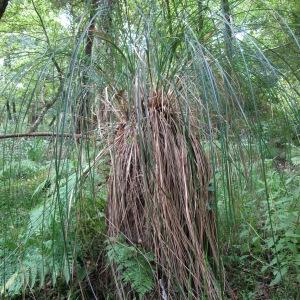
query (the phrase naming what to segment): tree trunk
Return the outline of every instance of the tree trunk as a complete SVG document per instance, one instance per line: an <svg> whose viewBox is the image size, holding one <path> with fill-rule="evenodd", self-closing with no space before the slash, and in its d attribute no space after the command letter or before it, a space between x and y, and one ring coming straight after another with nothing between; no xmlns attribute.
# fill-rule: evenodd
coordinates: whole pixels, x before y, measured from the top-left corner
<svg viewBox="0 0 300 300"><path fill-rule="evenodd" d="M201 42L202 40L203 35L204 19L204 9L203 0L198 0L197 2L198 16L197 29L200 40Z"/></svg>
<svg viewBox="0 0 300 300"><path fill-rule="evenodd" d="M0 21L2 17L5 12L6 9L8 4L9 0L0 0Z"/></svg>
<svg viewBox="0 0 300 300"><path fill-rule="evenodd" d="M229 0L222 0L222 7L223 15L225 23L224 35L225 45L225 49L226 55L230 64L231 64L232 60L233 47L232 44L232 37L233 37L231 25L232 25L231 14Z"/></svg>
<svg viewBox="0 0 300 300"><path fill-rule="evenodd" d="M83 91L77 105L78 109L78 113L76 123L76 134L87 132L91 124L92 120L91 114L92 98L92 94L90 84L90 80L88 72L85 70L82 79ZM92 0L91 6L90 17L90 24L88 30L86 43L85 47L86 65L87 66L91 65L92 61L92 55L93 47L95 43L95 39L96 23L95 15L97 8L100 5L98 0ZM101 9L107 11L105 15L101 17L101 29L104 33L108 33L110 29L112 20L111 19L111 13L114 2L113 0L108 0L101 4Z"/></svg>
<svg viewBox="0 0 300 300"><path fill-rule="evenodd" d="M233 42L232 23L232 19L229 0L222 0L222 9L224 21L224 34L225 50L225 54L227 59L227 63L225 65L224 69L226 74L224 79L225 91L227 100L224 109L224 114L230 123L231 117L231 109L234 105L234 99L233 101L234 96L232 95L233 75Z"/></svg>
<svg viewBox="0 0 300 300"><path fill-rule="evenodd" d="M95 16L96 10L97 4L98 6L97 0L92 0L91 6L90 17L90 21L89 19L90 24L88 30L86 43L85 48L85 59L86 67L82 79L83 90L81 97L79 97L78 109L78 113L76 123L76 132L77 134L85 132L88 130L89 124L91 101L91 93L89 85L89 75L86 68L91 65L92 59L92 51L94 40L94 35L96 24Z"/></svg>
<svg viewBox="0 0 300 300"><path fill-rule="evenodd" d="M10 107L10 104L8 100L7 99L6 106L8 120L12 120L12 115Z"/></svg>

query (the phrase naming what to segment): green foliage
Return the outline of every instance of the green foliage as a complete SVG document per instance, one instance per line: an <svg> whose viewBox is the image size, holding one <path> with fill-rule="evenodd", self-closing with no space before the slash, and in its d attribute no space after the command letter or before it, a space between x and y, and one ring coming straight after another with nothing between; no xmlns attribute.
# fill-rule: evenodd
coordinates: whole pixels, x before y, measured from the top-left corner
<svg viewBox="0 0 300 300"><path fill-rule="evenodd" d="M264 243L264 250L271 252L271 259L268 264L262 268L261 272L272 271L274 276L270 284L272 286L278 284L282 280L284 280L293 287L297 282L300 283L300 265L299 261L300 231L299 215L300 207L300 176L292 173L281 177L278 173L274 171L267 172L267 182L270 188L270 207L271 217L266 213L262 215L265 222L262 228L266 235ZM271 222L274 229L274 236L272 236ZM261 203L266 206L267 204L263 202ZM279 268L274 266L279 265Z"/></svg>
<svg viewBox="0 0 300 300"><path fill-rule="evenodd" d="M24 212L23 221L16 229L14 236L7 235L6 231L0 242L0 251L2 276L0 281L1 289L1 294L12 296L20 294L28 288L31 288L39 283L40 288L45 285L46 278L50 277L52 285L55 286L58 277L64 278L65 282L69 282L72 272L74 260L72 245L65 243L65 239L61 231L61 221L55 216L55 202L43 192L33 197L39 196L39 200L37 206ZM7 224L3 223L4 230L7 231ZM23 189L28 189L28 186L23 185ZM22 203L24 207L28 203ZM14 201L13 197L10 201Z"/></svg>
<svg viewBox="0 0 300 300"><path fill-rule="evenodd" d="M6 260L4 271L2 274L1 287L0 291L1 295L15 296L26 292L27 289L38 288L38 286L42 289L49 279L51 283L55 287L58 278L63 278L65 282L69 282L72 271L69 269L73 267L73 260L71 252L68 257L66 257L63 250L65 245L61 239L55 239L43 240L41 244L38 240L42 237L32 236L30 240L19 240L24 248L23 252L17 256L11 254L10 260ZM13 251L4 242L1 246L6 248L5 251ZM0 255L3 256L5 252L1 251Z"/></svg>
<svg viewBox="0 0 300 300"><path fill-rule="evenodd" d="M299 261L300 233L299 213L300 209L300 177L297 169L290 169L289 164L279 171L273 160L265 160L266 172L266 183L259 173L259 166L257 162L252 171L252 193L245 189L239 196L237 204L239 208L238 212L239 216L232 228L233 232L223 228L224 249L225 253L224 262L233 283L233 287L240 290L240 295L248 295L249 299L260 296L266 292L272 300L276 295L285 299L290 299L297 296L297 287L300 281L300 265ZM231 237L231 242L226 243L228 233ZM224 194L220 193L220 200L224 198ZM268 193L266 195L266 185ZM246 186L246 182L242 183Z"/></svg>
<svg viewBox="0 0 300 300"><path fill-rule="evenodd" d="M154 276L152 264L154 261L154 256L150 252L146 252L138 247L134 245L129 245L122 239L114 240L107 240L107 256L108 260L111 265L116 265L118 273L120 274L120 277L124 284L129 284L131 287L138 295L141 299L148 293L152 291L154 287Z"/></svg>
<svg viewBox="0 0 300 300"><path fill-rule="evenodd" d="M6 178L15 179L24 179L29 177L34 173L36 172L39 166L32 161L30 160L23 160L19 162L12 162L8 164L1 170L0 175L2 179Z"/></svg>
<svg viewBox="0 0 300 300"><path fill-rule="evenodd" d="M92 189L93 181L88 178L84 180L79 179L75 171L78 166L75 160L65 159L58 175L55 168L51 167L56 161L46 161L45 153L49 151L47 141L21 141L12 145L8 142L1 145L3 149L13 147L17 150L11 154L8 161L3 160L1 173L0 196L0 204L3 209L0 220L0 230L4 233L0 240L0 297L6 296L11 297L26 293L34 288L36 292L47 284L56 287L58 283L69 284L75 267L77 274L86 274L81 264L77 264L77 257L82 256L81 249L88 247L83 243L75 243L77 234L83 225L86 232L91 232L92 226L98 226L97 222L88 223L97 218L102 225L101 234L104 229L104 217L99 218L99 210L102 214L105 207L105 187L100 190ZM89 212L85 222L83 217L80 223L76 224L72 216L81 202L85 203L85 209ZM79 185L84 185L86 191L80 195L81 201L77 202L80 196L74 193ZM94 173L93 180L101 181L100 176ZM91 201L96 194L99 199L98 203ZM66 225L68 238L63 229ZM86 275L80 275L81 280Z"/></svg>

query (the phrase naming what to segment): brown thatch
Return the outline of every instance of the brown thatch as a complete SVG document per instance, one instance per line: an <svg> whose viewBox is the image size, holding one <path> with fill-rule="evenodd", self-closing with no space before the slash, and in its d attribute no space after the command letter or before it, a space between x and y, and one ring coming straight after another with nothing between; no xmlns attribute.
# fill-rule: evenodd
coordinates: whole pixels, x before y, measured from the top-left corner
<svg viewBox="0 0 300 300"><path fill-rule="evenodd" d="M200 299L204 296L208 299L219 299L219 291L212 267L218 265L216 243L215 223L211 200L209 193L209 184L211 177L211 172L208 160L201 146L201 142L192 125L187 126L181 117L178 101L173 97L158 92L153 94L147 102L146 117L137 124L136 116L119 125L114 138L114 149L112 157L112 168L108 208L109 236L125 235L129 242L141 245L146 249L154 252L157 264L157 291L163 298L174 299Z"/></svg>

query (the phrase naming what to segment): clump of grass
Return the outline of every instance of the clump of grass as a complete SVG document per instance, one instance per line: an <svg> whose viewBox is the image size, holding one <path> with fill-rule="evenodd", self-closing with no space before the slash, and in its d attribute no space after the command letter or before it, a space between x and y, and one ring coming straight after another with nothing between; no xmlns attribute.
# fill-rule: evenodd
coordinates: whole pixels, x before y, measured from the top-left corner
<svg viewBox="0 0 300 300"><path fill-rule="evenodd" d="M124 235L129 242L141 245L154 253L157 265L156 276L156 282L161 284L156 287L157 294L166 294L172 299L183 297L219 299L219 289L212 266L218 266L215 219L212 207L212 199L209 194L209 184L211 177L210 165L202 148L200 137L191 128L194 124L186 125L179 109L181 104L172 91L156 90L142 100L142 104L147 118L136 115L119 124L114 140L114 149L112 153L112 171L110 181L110 190L108 206L108 232L110 236Z"/></svg>

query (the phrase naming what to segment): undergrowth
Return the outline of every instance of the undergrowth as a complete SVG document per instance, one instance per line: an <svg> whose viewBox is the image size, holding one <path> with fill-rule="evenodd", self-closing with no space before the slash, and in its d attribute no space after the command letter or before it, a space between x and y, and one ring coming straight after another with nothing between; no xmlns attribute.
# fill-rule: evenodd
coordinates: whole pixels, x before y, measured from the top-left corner
<svg viewBox="0 0 300 300"><path fill-rule="evenodd" d="M107 241L107 256L109 264L114 265L115 263L117 272L120 273L120 277L125 285L129 285L132 289L137 295L139 299L143 299L145 295L153 290L155 285L154 278L154 271L152 266L155 258L153 254L145 251L139 247L134 245L130 245L123 240L125 239L118 239L114 241L111 239Z"/></svg>
<svg viewBox="0 0 300 300"><path fill-rule="evenodd" d="M5 293L10 298L33 293L43 299L53 295L60 295L61 299L70 296L75 297L81 293L79 286L90 280L94 280L106 265L115 266L123 284L140 299L153 290L155 285L155 263L153 255L137 245L129 244L121 239L107 240L105 214L107 197L105 180L95 173L92 181L86 180L86 191L77 203L80 208L79 223L68 233L75 235L68 240L79 241L73 244L66 244L60 225L61 220L53 215L52 196L55 191L55 183L49 174L44 155L33 155L32 148L23 142L18 146L27 150L27 158L17 161L15 156L9 164L2 162L0 203L2 208L0 227L3 234L0 240L1 274L1 294ZM240 178L230 185L231 200L234 204L231 208L223 200L229 189L221 175L216 173L217 190L216 197L219 203L220 221L228 222L228 215L235 215L230 227L221 227L220 240L225 268L234 294L240 299L296 299L299 288L300 276L300 222L299 218L300 202L299 147L292 146L284 166L278 164L276 157L264 160L265 180L261 174L262 162L254 156L251 172L247 176L240 176L244 166L235 163L231 173L234 178ZM70 191L75 188L76 182L72 176L72 170L77 167L75 162L70 161L70 173L60 181L60 193L65 193L66 187ZM97 267L98 255L107 259L100 259L102 265ZM93 189L97 196L94 201ZM266 195L266 184L269 190ZM95 181L101 184L94 185Z"/></svg>
<svg viewBox="0 0 300 300"><path fill-rule="evenodd" d="M236 203L238 209L235 213L235 220L230 229L222 227L222 245L224 253L223 257L226 270L238 299L297 299L299 295L300 273L300 258L299 254L300 240L300 178L297 151L294 151L294 155L290 159L290 163L280 167L276 163L276 159L266 159L264 163L266 170L265 179L260 175L261 161L254 161L251 176L251 182L245 178L238 183L245 188L230 186L234 189ZM220 211L224 213L223 200L224 195L221 191L218 196L220 201ZM249 183L251 188L249 193Z"/></svg>
<svg viewBox="0 0 300 300"><path fill-rule="evenodd" d="M31 295L34 288L34 293L38 293L48 287L59 290L63 285L65 293L60 294L67 296L73 293L72 289L69 284L85 278L88 274L82 262L87 251L91 245L93 231L97 238L105 233L104 211L106 198L106 188L101 185L97 187L89 188L96 181L101 182L99 175L94 174L92 179L79 180L75 173L78 163L70 157L64 158L64 166L59 175L59 181L54 167L55 161L47 159L47 153L49 149L47 141L40 141L41 145L32 144L24 139L13 145L2 144L2 147L15 147L16 151L14 151L8 161L4 157L2 164L0 191L0 203L1 209L0 230L3 234L0 240L0 293L1 297L6 295L9 299L19 295ZM76 217L70 217L71 205L80 206L85 213L77 224ZM86 188L86 192L76 195L75 190L80 183ZM63 225L69 227L68 236L62 229ZM80 238L77 244L77 238L80 234Z"/></svg>

